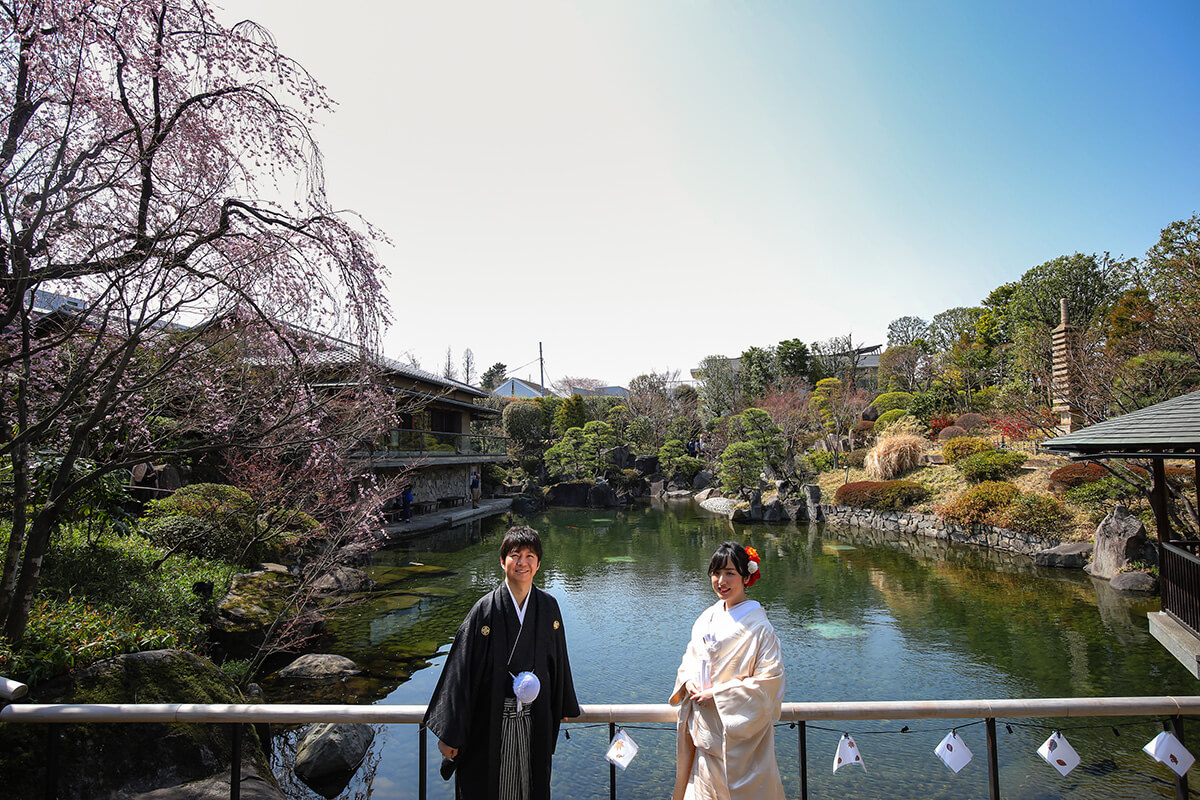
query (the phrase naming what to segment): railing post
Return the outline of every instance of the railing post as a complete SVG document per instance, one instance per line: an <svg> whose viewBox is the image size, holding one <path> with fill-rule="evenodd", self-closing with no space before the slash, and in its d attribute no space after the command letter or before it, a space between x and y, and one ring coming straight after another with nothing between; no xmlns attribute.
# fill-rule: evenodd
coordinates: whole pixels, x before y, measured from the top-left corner
<svg viewBox="0 0 1200 800"><path fill-rule="evenodd" d="M994 718L986 718L986 735L989 793L990 800L1000 800L998 761L996 731L996 723Z"/></svg>
<svg viewBox="0 0 1200 800"><path fill-rule="evenodd" d="M57 767L58 751L58 724L47 724L47 747L46 770L44 790L45 800L57 800L57 779L58 771Z"/></svg>
<svg viewBox="0 0 1200 800"><path fill-rule="evenodd" d="M1181 715L1176 715L1171 718L1169 722L1164 722L1164 729L1170 730L1181 743L1183 743L1183 724ZM1175 777L1175 793L1177 800L1187 800L1189 791L1186 772L1184 775Z"/></svg>
<svg viewBox="0 0 1200 800"><path fill-rule="evenodd" d="M419 725L418 766L418 796L419 800L426 800L427 788L427 730L424 724Z"/></svg>
<svg viewBox="0 0 1200 800"><path fill-rule="evenodd" d="M616 800L616 765L610 761L609 772L610 770L610 800ZM616 734L616 724L610 721L609 726L609 737L610 745Z"/></svg>
<svg viewBox="0 0 1200 800"><path fill-rule="evenodd" d="M242 759L242 725L235 722L232 726L232 752L230 782L230 800L240 800L241 763Z"/></svg>
<svg viewBox="0 0 1200 800"><path fill-rule="evenodd" d="M798 756L799 762L800 794L801 800L808 800L807 759L806 722L802 720L797 722L798 728Z"/></svg>

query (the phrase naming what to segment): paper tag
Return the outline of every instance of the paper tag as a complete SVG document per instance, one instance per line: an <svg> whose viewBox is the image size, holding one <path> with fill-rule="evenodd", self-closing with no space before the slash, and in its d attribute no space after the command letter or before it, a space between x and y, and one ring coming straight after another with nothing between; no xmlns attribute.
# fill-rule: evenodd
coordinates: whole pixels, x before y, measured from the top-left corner
<svg viewBox="0 0 1200 800"><path fill-rule="evenodd" d="M945 765L956 774L972 760L973 754L955 731L948 733L934 751Z"/></svg>
<svg viewBox="0 0 1200 800"><path fill-rule="evenodd" d="M606 759L620 768L624 771L638 752L638 747L633 740L624 730L620 730L613 739L606 753Z"/></svg>
<svg viewBox="0 0 1200 800"><path fill-rule="evenodd" d="M1040 756L1064 776L1073 770L1080 762L1080 758L1075 750L1059 732L1055 732L1047 739L1037 751Z"/></svg>
<svg viewBox="0 0 1200 800"><path fill-rule="evenodd" d="M1172 733L1164 731L1148 743L1143 749L1156 760L1165 765L1179 776L1183 776L1190 768L1195 760L1192 755Z"/></svg>
<svg viewBox="0 0 1200 800"><path fill-rule="evenodd" d="M849 764L858 764L865 770L865 763L852 737L848 734L844 734L839 742L833 766L833 772L836 772L840 768Z"/></svg>

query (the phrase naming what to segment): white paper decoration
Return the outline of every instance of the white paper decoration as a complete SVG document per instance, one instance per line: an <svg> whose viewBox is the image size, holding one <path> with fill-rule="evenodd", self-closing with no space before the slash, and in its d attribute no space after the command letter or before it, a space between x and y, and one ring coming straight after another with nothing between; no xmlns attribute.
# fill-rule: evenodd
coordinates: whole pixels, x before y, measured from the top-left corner
<svg viewBox="0 0 1200 800"><path fill-rule="evenodd" d="M852 737L848 734L844 734L839 741L833 767L834 774L840 768L849 764L858 764L865 770L865 763Z"/></svg>
<svg viewBox="0 0 1200 800"><path fill-rule="evenodd" d="M956 731L951 731L934 750L937 755L950 770L957 773L972 760L973 755Z"/></svg>
<svg viewBox="0 0 1200 800"><path fill-rule="evenodd" d="M624 770L626 769L638 751L638 747L634 741L624 730L620 730L613 739L606 753L605 758L612 763Z"/></svg>
<svg viewBox="0 0 1200 800"><path fill-rule="evenodd" d="M1075 750L1060 732L1056 731L1041 745L1037 752L1045 761L1065 776L1075 768L1080 762L1080 758Z"/></svg>
<svg viewBox="0 0 1200 800"><path fill-rule="evenodd" d="M1172 733L1164 731L1144 746L1143 750L1157 761L1164 764L1179 776L1183 776L1191 767L1195 759L1179 740Z"/></svg>

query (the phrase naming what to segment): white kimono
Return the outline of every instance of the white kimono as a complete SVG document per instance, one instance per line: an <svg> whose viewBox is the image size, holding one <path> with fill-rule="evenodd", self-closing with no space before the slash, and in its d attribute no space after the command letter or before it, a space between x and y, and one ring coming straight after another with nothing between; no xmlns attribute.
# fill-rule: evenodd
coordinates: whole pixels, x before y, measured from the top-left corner
<svg viewBox="0 0 1200 800"><path fill-rule="evenodd" d="M784 796L774 751L774 723L779 720L784 686L784 675L779 641L760 603L747 599L727 612L721 600L701 614L694 625L691 638L679 669L670 702L680 705L677 728L677 774L673 800L783 800ZM685 685L688 680L703 688L711 681L714 701L701 707L689 698Z"/></svg>

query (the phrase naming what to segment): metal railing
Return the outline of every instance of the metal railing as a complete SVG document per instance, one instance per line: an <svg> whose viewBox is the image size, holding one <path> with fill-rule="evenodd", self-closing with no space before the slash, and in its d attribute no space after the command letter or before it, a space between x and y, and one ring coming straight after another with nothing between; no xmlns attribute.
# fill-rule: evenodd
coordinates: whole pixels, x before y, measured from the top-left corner
<svg viewBox="0 0 1200 800"><path fill-rule="evenodd" d="M1170 716L1172 732L1183 741L1182 717L1200 714L1200 696L1160 697L1052 698L975 700L783 703L781 722L795 723L798 731L798 762L802 800L808 799L807 723L822 721L945 719L982 719L986 724L989 798L1000 800L996 729L996 719L1108 717L1117 716ZM426 707L413 705L354 706L350 705L106 704L74 705L14 704L0 709L0 723L37 723L50 725L46 766L46 800L56 798L55 726L63 724L114 723L184 723L229 724L233 746L230 779L230 800L240 799L241 739L243 724L256 723L296 724L322 722L396 724L421 724ZM608 723L610 741L618 724L675 722L678 709L664 704L628 704L624 705L586 705L572 723ZM418 796L425 800L427 787L427 732L419 726L418 763ZM1186 775L1175 780L1176 798L1183 800L1189 795ZM610 798L616 798L616 766L609 765Z"/></svg>
<svg viewBox="0 0 1200 800"><path fill-rule="evenodd" d="M390 456L418 455L435 457L441 455L507 455L508 438L470 433L461 433L395 428L389 430L378 445L378 451Z"/></svg>
<svg viewBox="0 0 1200 800"><path fill-rule="evenodd" d="M1200 541L1175 540L1162 543L1161 563L1159 567L1161 590L1162 610L1190 629L1193 634L1200 638L1200 558L1195 554L1200 551Z"/></svg>

